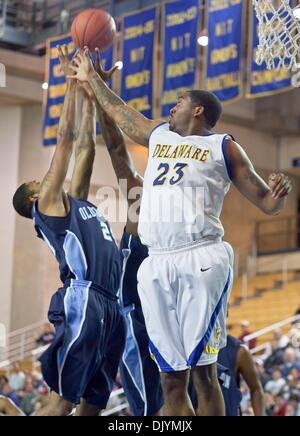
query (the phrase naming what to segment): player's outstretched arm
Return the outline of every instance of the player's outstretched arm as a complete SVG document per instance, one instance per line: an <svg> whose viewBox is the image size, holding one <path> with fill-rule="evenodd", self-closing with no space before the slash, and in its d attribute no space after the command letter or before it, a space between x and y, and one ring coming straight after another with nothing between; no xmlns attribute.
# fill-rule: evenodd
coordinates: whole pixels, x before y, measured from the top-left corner
<svg viewBox="0 0 300 436"><path fill-rule="evenodd" d="M230 139L227 140L226 147L226 152L232 174L232 181L239 191L255 205L265 213L269 215L277 215L284 208L288 194L289 194L292 188L291 182L287 176L281 173L274 173L269 176L268 184L257 174L251 161L243 149L237 143Z"/></svg>
<svg viewBox="0 0 300 436"><path fill-rule="evenodd" d="M65 216L68 212L68 201L63 192L63 186L72 154L74 135L75 107L76 82L69 79L67 81L67 88L58 129L57 144L49 170L42 182L39 197L39 210L43 213L50 216ZM67 76L70 72L69 65L70 67L68 50L66 46L62 47L58 46L58 51L62 69Z"/></svg>
<svg viewBox="0 0 300 436"><path fill-rule="evenodd" d="M102 130L103 138L109 153L116 176L121 188L123 187L123 180L125 183L126 191L122 194L126 196L129 208L135 199L130 200L130 190L134 188L141 188L143 184L143 179L137 172L130 154L127 149L124 137L122 131L116 124L102 109L98 102L96 102L97 113ZM104 71L101 65L99 51L97 51L96 61L94 67L99 76L106 82L108 81L115 70L115 68L109 71ZM137 220L131 220L129 213L126 229L129 234L137 234ZM91 92L93 94L92 89Z"/></svg>
<svg viewBox="0 0 300 436"><path fill-rule="evenodd" d="M259 376L254 364L253 359L248 349L243 345L241 345L238 351L237 360L237 369L238 373L242 375L248 386L250 390L251 398L251 402L255 416L265 416L264 395L263 388L259 379Z"/></svg>
<svg viewBox="0 0 300 436"><path fill-rule="evenodd" d="M85 91L82 91L83 97L83 102L80 126L74 143L75 145L75 163L69 193L72 197L83 200L87 200L89 192L92 173L95 156L96 138L96 111L94 102Z"/></svg>
<svg viewBox="0 0 300 436"><path fill-rule="evenodd" d="M82 53L78 53L75 64L71 66L74 72L72 78L84 82L88 82L94 93L99 104L120 128L135 142L142 145L148 146L149 137L154 128L160 124L163 120L149 120L140 113L130 107L108 87L104 80L99 76L95 70L89 54L88 48Z"/></svg>

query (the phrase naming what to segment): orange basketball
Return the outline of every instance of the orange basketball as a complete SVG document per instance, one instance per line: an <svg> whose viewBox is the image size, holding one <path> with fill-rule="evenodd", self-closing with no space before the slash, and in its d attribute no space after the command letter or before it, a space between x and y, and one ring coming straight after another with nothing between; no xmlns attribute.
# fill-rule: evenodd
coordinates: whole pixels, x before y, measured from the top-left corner
<svg viewBox="0 0 300 436"><path fill-rule="evenodd" d="M100 51L104 51L112 45L116 34L116 25L112 16L105 11L100 9L87 9L81 13L74 19L71 30L72 38L75 45L79 48L84 48L84 46L88 46L90 51L94 51L98 47Z"/></svg>

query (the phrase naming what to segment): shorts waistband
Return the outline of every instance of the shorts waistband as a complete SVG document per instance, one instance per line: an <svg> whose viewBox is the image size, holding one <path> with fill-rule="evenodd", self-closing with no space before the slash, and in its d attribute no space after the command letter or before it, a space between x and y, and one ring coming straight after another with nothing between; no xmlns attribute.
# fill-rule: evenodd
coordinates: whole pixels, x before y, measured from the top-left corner
<svg viewBox="0 0 300 436"><path fill-rule="evenodd" d="M219 243L223 242L223 239L220 237L213 239L204 239L177 246L169 248L159 249L149 248L149 255L156 255L175 254L181 252L188 251L192 249L202 247Z"/></svg>
<svg viewBox="0 0 300 436"><path fill-rule="evenodd" d="M88 288L100 293L106 297L114 301L118 301L118 297L116 296L111 292L99 285L91 281L82 280L74 279L68 279L70 280L66 280L64 284L64 288L71 287L88 287Z"/></svg>

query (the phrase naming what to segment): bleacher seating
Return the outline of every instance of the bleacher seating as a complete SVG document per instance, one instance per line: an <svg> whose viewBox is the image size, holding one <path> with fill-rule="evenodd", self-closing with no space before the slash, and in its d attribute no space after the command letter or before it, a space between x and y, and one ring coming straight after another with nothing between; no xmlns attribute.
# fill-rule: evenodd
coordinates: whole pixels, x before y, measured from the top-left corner
<svg viewBox="0 0 300 436"><path fill-rule="evenodd" d="M299 305L300 299L300 280L295 280L295 273L288 273L288 282L282 284L282 274L271 274L267 276L257 276L249 281L249 287L250 291L247 299L240 300L239 305L233 304L240 294L237 293L237 288L241 282L240 278L235 285L235 292L231 297L231 303L229 311L229 318L228 323L231 327L230 333L236 336L240 335L240 322L245 319L249 321L251 325L251 331L256 331L280 321L293 316ZM264 337L264 340L272 339L270 334L270 338ZM255 293L260 290L262 293ZM254 294L257 297L253 298Z"/></svg>

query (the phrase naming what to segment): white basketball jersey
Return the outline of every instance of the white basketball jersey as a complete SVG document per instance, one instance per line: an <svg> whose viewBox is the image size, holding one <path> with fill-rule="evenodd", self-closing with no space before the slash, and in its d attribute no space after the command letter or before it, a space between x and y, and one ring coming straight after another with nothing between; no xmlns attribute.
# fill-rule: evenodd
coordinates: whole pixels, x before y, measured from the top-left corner
<svg viewBox="0 0 300 436"><path fill-rule="evenodd" d="M151 249L167 250L179 248L186 245L220 239L224 236L224 231L220 218L224 198L229 189L231 183L225 159L224 145L229 135L212 134L208 136L198 136L194 135L183 137L176 133L169 130L169 124L164 124L159 126L152 132L149 143L149 152L148 163L144 178L143 193L139 221L139 234L143 243Z"/></svg>

